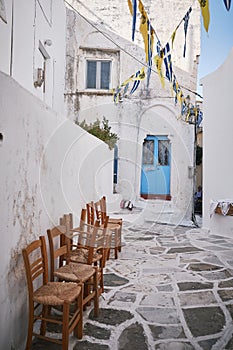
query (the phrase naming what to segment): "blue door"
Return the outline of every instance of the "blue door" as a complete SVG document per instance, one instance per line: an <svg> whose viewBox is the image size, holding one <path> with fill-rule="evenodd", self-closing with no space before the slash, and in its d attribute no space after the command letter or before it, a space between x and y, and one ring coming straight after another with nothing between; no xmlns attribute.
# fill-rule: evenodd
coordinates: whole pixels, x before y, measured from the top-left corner
<svg viewBox="0 0 233 350"><path fill-rule="evenodd" d="M148 199L162 199L169 200L171 199L170 192L170 142L166 136L147 136L143 143L142 165L141 178L141 197Z"/></svg>

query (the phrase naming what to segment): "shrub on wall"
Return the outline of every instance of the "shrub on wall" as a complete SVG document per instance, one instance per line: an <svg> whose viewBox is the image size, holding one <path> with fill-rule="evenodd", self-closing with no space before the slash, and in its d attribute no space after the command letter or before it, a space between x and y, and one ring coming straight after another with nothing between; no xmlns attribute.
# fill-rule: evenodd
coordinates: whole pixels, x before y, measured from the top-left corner
<svg viewBox="0 0 233 350"><path fill-rule="evenodd" d="M102 122L97 118L98 119L94 122L89 124L88 125L84 119L82 122L75 121L77 122L75 123L91 134L97 137L103 141L107 144L108 144L110 150L113 149L118 139L119 139L116 133L112 133L111 131L111 127L109 125L109 120L107 120L104 116Z"/></svg>

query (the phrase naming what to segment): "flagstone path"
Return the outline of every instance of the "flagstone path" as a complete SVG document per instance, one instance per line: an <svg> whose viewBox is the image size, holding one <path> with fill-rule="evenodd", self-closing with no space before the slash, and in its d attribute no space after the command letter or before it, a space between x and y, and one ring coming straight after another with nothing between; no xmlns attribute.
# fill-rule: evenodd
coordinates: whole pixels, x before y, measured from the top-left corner
<svg viewBox="0 0 233 350"><path fill-rule="evenodd" d="M100 300L100 312L99 317L94 317L91 307L85 311L84 328L84 336L81 341L70 336L70 349L75 350L198 350L224 350L233 349L233 239L212 235L201 229L179 226L172 226L160 224L147 224L140 226L124 221L123 239L125 244L118 260L110 259L107 263L105 270L105 290ZM56 345L36 340L33 345L32 350L51 349L61 349Z"/></svg>

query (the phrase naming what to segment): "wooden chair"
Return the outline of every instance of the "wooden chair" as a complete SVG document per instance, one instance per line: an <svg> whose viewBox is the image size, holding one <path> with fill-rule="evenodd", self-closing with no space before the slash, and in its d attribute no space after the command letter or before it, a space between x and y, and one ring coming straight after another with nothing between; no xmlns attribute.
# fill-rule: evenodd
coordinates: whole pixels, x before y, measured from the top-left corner
<svg viewBox="0 0 233 350"><path fill-rule="evenodd" d="M26 346L26 350L30 350L32 342L32 337L36 336L45 340L60 344L62 344L62 350L68 350L69 335L73 330L75 335L80 339L82 338L83 330L83 307L82 303L83 297L83 288L82 284L73 283L49 282L48 273L48 261L45 241L45 237L41 236L39 239L34 241L22 250L26 272L28 288L29 313L28 328L28 333ZM49 322L62 325L62 340L49 337L46 333L46 323ZM52 315L51 308L56 306L62 307L62 318L60 319ZM33 324L37 320L41 320L40 333L35 333ZM72 303L72 310L75 304L75 309L71 312L70 307ZM42 308L39 307L41 304Z"/></svg>
<svg viewBox="0 0 233 350"><path fill-rule="evenodd" d="M63 216L60 221L66 226L66 236L68 244L68 260L69 262L85 264L91 265L97 267L98 273L98 296L102 293L104 289L103 278L104 256L104 248L103 250L104 240L103 229L99 228L99 224L98 220L94 225L87 225L85 221L86 219L86 210L82 209L80 218L80 222L79 227L73 228L73 221L72 214L67 214Z"/></svg>
<svg viewBox="0 0 233 350"><path fill-rule="evenodd" d="M115 259L119 258L118 257L118 251L121 251L121 237L122 223L122 219L117 219L109 218L106 213L106 199L107 198L103 197L102 198L94 203L94 209L97 221L99 219L102 226L106 224L106 218L108 218L107 227L111 232L112 234L111 245L110 249L114 249L115 255ZM107 259L108 258L109 258L110 251L109 251Z"/></svg>
<svg viewBox="0 0 233 350"><path fill-rule="evenodd" d="M103 214L104 218L103 219L107 216L107 209L106 196L103 196L101 199L101 210ZM109 217L108 222L112 224L119 224L121 227L122 228L123 221L122 218L113 218Z"/></svg>
<svg viewBox="0 0 233 350"><path fill-rule="evenodd" d="M82 222L85 222L86 219L86 225L94 225L97 220L100 224L100 229L98 230L103 230L103 234L104 238L103 243L103 254L104 256L103 263L104 268L106 264L106 260L109 259L110 251L111 246L112 234L111 230L108 229L108 216L106 216L104 222L102 221L100 216L97 218L95 210L95 205L93 201L86 203L86 216L82 218Z"/></svg>
<svg viewBox="0 0 233 350"><path fill-rule="evenodd" d="M54 281L55 277L62 281L81 283L85 284L84 285L83 307L90 304L90 301L94 300L94 315L98 317L99 309L98 282L98 271L97 267L93 267L89 265L85 264L69 262L68 253L68 246L65 235L66 231L66 226L57 226L47 231L48 236L50 251L50 258L51 276L51 280ZM65 265L61 264L61 260L62 262L66 261ZM64 243L62 246L62 241Z"/></svg>

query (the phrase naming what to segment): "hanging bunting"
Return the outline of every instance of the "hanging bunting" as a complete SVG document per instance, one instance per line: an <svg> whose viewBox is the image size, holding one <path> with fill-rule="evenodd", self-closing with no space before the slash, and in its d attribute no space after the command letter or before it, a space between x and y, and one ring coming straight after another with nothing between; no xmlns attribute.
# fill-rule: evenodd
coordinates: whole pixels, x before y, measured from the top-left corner
<svg viewBox="0 0 233 350"><path fill-rule="evenodd" d="M145 72L145 68L143 67L142 66L141 70L140 70L134 75L132 79L133 81L137 81L140 80L138 81L144 80L146 76Z"/></svg>
<svg viewBox="0 0 233 350"><path fill-rule="evenodd" d="M208 31L210 19L209 6L209 0L198 0L200 4L201 8L202 16L205 30L206 30L207 33Z"/></svg>
<svg viewBox="0 0 233 350"><path fill-rule="evenodd" d="M175 75L173 75L173 82L172 86L173 90L175 93L175 105L177 104L178 98L178 94L180 90L180 88L177 80Z"/></svg>
<svg viewBox="0 0 233 350"><path fill-rule="evenodd" d="M152 66L152 57L153 53L154 39L154 30L151 25L149 19L148 22L148 57L149 55L148 60L147 79L147 87L148 89L150 78Z"/></svg>
<svg viewBox="0 0 233 350"><path fill-rule="evenodd" d="M203 112L199 109L198 108L197 122L197 127L200 127L200 125L203 119Z"/></svg>
<svg viewBox="0 0 233 350"><path fill-rule="evenodd" d="M130 94L133 94L137 89L142 79L143 81L146 77L145 72L144 66L141 70L137 71L134 78L133 77L134 82L133 86L130 92Z"/></svg>
<svg viewBox="0 0 233 350"><path fill-rule="evenodd" d="M119 98L121 90L121 86L120 88L118 85L116 89L113 89L113 100L115 104L116 102L116 105L119 101Z"/></svg>
<svg viewBox="0 0 233 350"><path fill-rule="evenodd" d="M188 27L189 20L191 11L192 11L192 10L191 6L188 11L184 17L183 19L184 23L184 26L185 40L183 53L183 57L185 57L186 49L186 39Z"/></svg>
<svg viewBox="0 0 233 350"><path fill-rule="evenodd" d="M166 72L166 76L171 83L172 81L172 64L171 59L170 46L168 42L165 46L164 50L163 48L164 57L164 61Z"/></svg>
<svg viewBox="0 0 233 350"><path fill-rule="evenodd" d="M130 13L133 17L133 8L131 0L128 0L128 5L130 12Z"/></svg>
<svg viewBox="0 0 233 350"><path fill-rule="evenodd" d="M138 87L140 83L140 80L139 79L135 79L133 86L130 92L130 94L133 94L136 90ZM139 76L140 72L139 70L136 74L136 78Z"/></svg>
<svg viewBox="0 0 233 350"><path fill-rule="evenodd" d="M128 6L131 14L133 18L132 23L132 41L134 41L136 25L137 8L137 0L132 0L133 2L132 4L131 0L128 0Z"/></svg>
<svg viewBox="0 0 233 350"><path fill-rule="evenodd" d="M173 46L176 34L177 28L173 33L171 37L172 41L172 49L173 47Z"/></svg>
<svg viewBox="0 0 233 350"><path fill-rule="evenodd" d="M158 72L158 74L160 78L161 84L163 88L165 87L165 83L163 71L162 67L163 59L163 55L164 57L163 51L161 47L160 41L158 41L156 46L157 54L154 58L154 62Z"/></svg>
<svg viewBox="0 0 233 350"><path fill-rule="evenodd" d="M224 0L224 2L225 6L228 11L230 10L231 2L231 0Z"/></svg>
<svg viewBox="0 0 233 350"><path fill-rule="evenodd" d="M140 71L139 69L135 74L132 75L120 85L115 89L112 90L113 96L113 100L116 104L120 101L122 101L122 98L125 97L126 93L127 93L129 88L130 82L133 82L133 86L130 92L130 94L133 94L139 86L140 82L146 78L145 69L143 66Z"/></svg>
<svg viewBox="0 0 233 350"><path fill-rule="evenodd" d="M116 104L119 102L120 97L125 97L125 96L127 92L129 87L129 83L134 80L135 75L133 74L119 86L117 86L117 88L112 90L113 95L113 99ZM123 93L122 91L123 89Z"/></svg>
<svg viewBox="0 0 233 350"><path fill-rule="evenodd" d="M140 28L139 28L143 38L145 50L146 56L146 61L147 63L149 58L148 45L148 34L147 36L148 30L148 26L149 20L147 14L141 1L142 0L139 0L139 5L138 5L140 13L141 13L140 24Z"/></svg>

